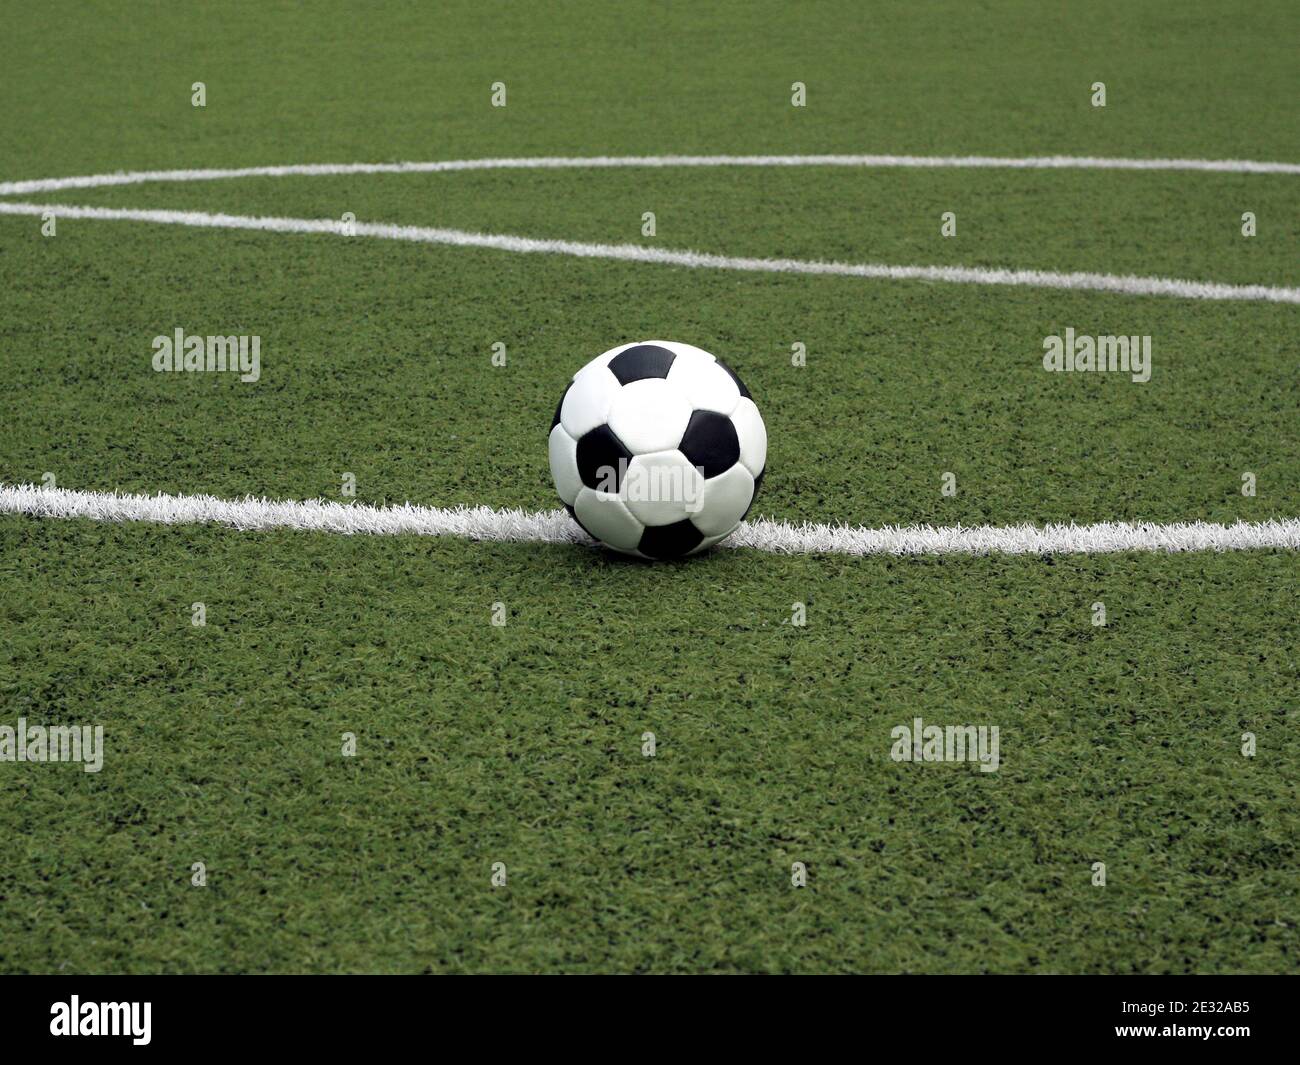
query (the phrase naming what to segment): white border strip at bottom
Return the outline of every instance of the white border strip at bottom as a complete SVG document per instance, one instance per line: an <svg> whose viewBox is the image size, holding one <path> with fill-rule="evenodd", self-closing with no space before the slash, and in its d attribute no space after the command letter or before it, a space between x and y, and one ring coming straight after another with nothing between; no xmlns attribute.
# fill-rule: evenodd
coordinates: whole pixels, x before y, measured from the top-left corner
<svg viewBox="0 0 1300 1065"><path fill-rule="evenodd" d="M391 507L312 501L302 502L255 499L224 500L206 495L136 495L0 484L0 513L116 522L137 521L171 524L216 523L251 530L284 528L345 534L402 534L451 536L484 541L582 543L591 542L563 510L532 513L514 509L425 507L408 504ZM779 553L871 555L1018 554L1038 555L1132 551L1178 552L1259 549L1300 549L1300 518L1225 525L1200 521L1170 524L1110 522L1087 525L942 527L920 526L869 528L757 520L744 523L723 545Z"/></svg>

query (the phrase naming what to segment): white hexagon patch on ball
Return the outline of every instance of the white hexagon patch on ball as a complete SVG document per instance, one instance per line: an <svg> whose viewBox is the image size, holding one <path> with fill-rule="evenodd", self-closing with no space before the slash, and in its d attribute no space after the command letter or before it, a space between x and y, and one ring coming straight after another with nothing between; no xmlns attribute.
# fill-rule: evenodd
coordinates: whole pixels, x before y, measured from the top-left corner
<svg viewBox="0 0 1300 1065"><path fill-rule="evenodd" d="M568 511L590 536L616 551L653 559L675 558L704 551L733 532L752 505L765 471L767 442L765 426L749 391L729 367L710 353L687 344L668 341L647 341L617 346L594 359L575 374L558 405L550 433L549 456L556 489Z"/></svg>

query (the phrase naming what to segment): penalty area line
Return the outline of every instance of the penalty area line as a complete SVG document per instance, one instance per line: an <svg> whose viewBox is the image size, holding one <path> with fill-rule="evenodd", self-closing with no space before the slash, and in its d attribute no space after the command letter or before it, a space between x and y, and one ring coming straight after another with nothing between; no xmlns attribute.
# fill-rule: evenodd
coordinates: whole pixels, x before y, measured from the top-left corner
<svg viewBox="0 0 1300 1065"><path fill-rule="evenodd" d="M208 495L139 495L0 484L0 514L22 514L35 517L171 524L222 524L242 530L290 529L341 534L449 536L479 541L590 544L590 540L563 510L537 512L481 506L445 508L411 505L383 507L355 503L279 501L249 497L229 501ZM1047 555L1084 553L1226 551L1258 549L1300 550L1300 518L1223 524L1205 522L1061 524L962 527L888 526L876 529L853 526L759 520L747 522L719 546L788 554L900 555Z"/></svg>
<svg viewBox="0 0 1300 1065"><path fill-rule="evenodd" d="M0 214L42 216L52 212L58 218L127 221L194 227L371 238L513 252L669 265L695 269L714 269L769 273L853 277L882 280L935 282L1041 288L1223 301L1252 301L1300 304L1300 288L1234 284L1169 278L1005 268L900 265L726 256L685 250L660 249L631 244L603 244L473 232L445 228L268 216L247 216L208 212L44 204L0 200Z"/></svg>
<svg viewBox="0 0 1300 1065"><path fill-rule="evenodd" d="M1300 174L1300 163L1230 159L1136 158L1056 155L1024 157L1004 157L975 155L925 156L891 154L725 155L667 155L651 156L527 157L376 163L331 163L270 165L234 168L199 168L121 172L0 182L0 196L161 182L190 182L269 177L315 177L462 172L466 171L643 168L826 167L877 169L970 169L1158 171L1249 174Z"/></svg>

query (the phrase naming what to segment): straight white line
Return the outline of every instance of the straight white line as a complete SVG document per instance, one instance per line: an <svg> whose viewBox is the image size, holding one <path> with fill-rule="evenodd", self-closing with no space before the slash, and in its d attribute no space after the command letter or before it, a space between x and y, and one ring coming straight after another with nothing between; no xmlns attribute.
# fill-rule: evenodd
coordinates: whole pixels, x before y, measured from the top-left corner
<svg viewBox="0 0 1300 1065"><path fill-rule="evenodd" d="M478 540L573 543L590 541L564 510L536 513L513 509L495 510L486 506L446 508L405 505L388 507L314 500L305 502L259 499L251 496L229 501L208 495L143 495L71 490L41 486L0 484L0 513L22 513L39 517L82 518L108 522L140 521L167 524L223 524L248 531L281 528L345 534L387 534L446 535Z"/></svg>
<svg viewBox="0 0 1300 1065"><path fill-rule="evenodd" d="M262 177L429 173L475 170L538 169L725 167L803 167L1000 169L1178 171L1266 174L1300 174L1300 164L1249 160L1155 159L1062 156L1014 157L976 156L925 156L878 154L818 154L810 155L692 155L499 158L464 160L334 164L304 164L234 168L209 168L119 172L106 174L0 182L0 196L154 182L185 182Z"/></svg>
<svg viewBox="0 0 1300 1065"><path fill-rule="evenodd" d="M865 264L726 256L683 250L660 249L628 244L616 245L486 234L443 228L356 222L349 227L352 236L486 249L727 270L1044 288L1213 300L1257 301L1300 304L1300 288L1246 285L1127 275L990 268ZM348 227L336 220L246 216L190 211L97 207L0 201L0 214L40 216L51 210L59 218L134 221L197 227L348 236Z"/></svg>
<svg viewBox="0 0 1300 1065"><path fill-rule="evenodd" d="M224 500L206 495L133 495L20 485L0 485L0 513L117 522L137 521L169 524L216 523L247 530L284 528L346 534L403 534L451 536L483 541L591 543L563 510L532 513L516 509L422 507L409 504L391 507L312 501L302 502L255 499ZM745 523L723 545L779 553L871 555L1037 555L1134 551L1169 552L1263 549L1300 550L1300 518L1228 525L1202 522L1066 524L962 527L888 526L879 529L759 520Z"/></svg>

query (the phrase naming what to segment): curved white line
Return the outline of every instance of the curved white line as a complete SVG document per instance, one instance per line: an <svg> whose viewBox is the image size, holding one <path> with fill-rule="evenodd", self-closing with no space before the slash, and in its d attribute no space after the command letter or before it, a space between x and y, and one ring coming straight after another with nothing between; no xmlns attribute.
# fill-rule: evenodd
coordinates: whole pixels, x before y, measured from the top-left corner
<svg viewBox="0 0 1300 1065"><path fill-rule="evenodd" d="M335 164L302 164L252 167L129 171L95 175L0 182L0 196L155 182L187 182L259 177L429 173L473 170L537 169L725 167L790 167L1044 169L1179 171L1268 174L1300 174L1300 164L1243 160L1153 159L1059 156L1025 157L818 154L814 155L686 155L500 158L466 160Z"/></svg>
<svg viewBox="0 0 1300 1065"><path fill-rule="evenodd" d="M285 528L341 534L454 536L478 541L592 543L564 511L527 512L519 509L495 510L486 506L445 508L405 505L390 507L315 501L276 501L252 498L225 500L206 495L142 495L79 491L39 486L0 484L0 512L57 518L83 518L107 522L202 523L227 525L246 530ZM779 553L830 553L854 555L979 555L994 554L1039 555L1133 551L1170 552L1263 549L1300 549L1300 518L1277 521L1220 523L1117 523L956 527L890 526L878 529L758 520L744 523L723 545Z"/></svg>
<svg viewBox="0 0 1300 1065"><path fill-rule="evenodd" d="M856 155L811 155L699 156L547 157L386 163L312 164L216 169L141 171L0 183L0 196L156 182L183 182L255 177L316 176L510 169L557 169L635 167L741 167L801 166L1137 170L1300 174L1300 164L1238 160L1154 159L1056 156L1032 157ZM1154 277L1014 269L865 264L727 256L689 251L484 234L443 228L354 223L350 235L448 245L742 271L847 276L881 279L1037 287L1202 299L1300 303L1300 289L1261 285L1240 285ZM41 215L48 211L70 218L143 221L164 224L306 233L342 233L342 224L328 220L238 216L218 213L89 207L0 201L0 214Z"/></svg>
<svg viewBox="0 0 1300 1065"><path fill-rule="evenodd" d="M202 212L77 206L0 201L0 214L40 216L51 211L58 217L77 219L124 220L198 227L363 237L423 243L679 266L756 272L840 276L879 279L1032 287L1211 300L1252 301L1300 304L1300 289L1094 273L934 266L905 266L871 263L864 264L725 256L682 250L661 249L629 244L614 245L475 233L453 229L356 222L348 230L336 220L243 216Z"/></svg>

